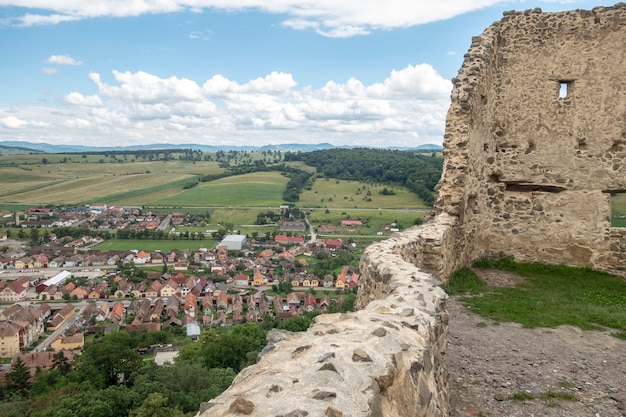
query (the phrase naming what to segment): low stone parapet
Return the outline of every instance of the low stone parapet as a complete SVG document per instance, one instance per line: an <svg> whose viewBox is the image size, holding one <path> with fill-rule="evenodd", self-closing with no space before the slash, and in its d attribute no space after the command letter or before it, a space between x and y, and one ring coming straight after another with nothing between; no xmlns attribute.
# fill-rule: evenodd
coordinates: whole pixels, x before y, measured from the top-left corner
<svg viewBox="0 0 626 417"><path fill-rule="evenodd" d="M268 337L270 343L258 363L245 369L238 375L229 389L217 398L202 405L199 417L247 415L268 417L273 416L381 416L448 416L447 374L442 361L446 343L447 327L446 295L435 275L445 269L443 263L451 249L442 247L453 219L444 215L430 223L413 228L367 248L360 264L361 274L357 304L360 309L352 313L319 315L306 332L295 333L273 330ZM421 268L422 263L428 263L428 273Z"/></svg>

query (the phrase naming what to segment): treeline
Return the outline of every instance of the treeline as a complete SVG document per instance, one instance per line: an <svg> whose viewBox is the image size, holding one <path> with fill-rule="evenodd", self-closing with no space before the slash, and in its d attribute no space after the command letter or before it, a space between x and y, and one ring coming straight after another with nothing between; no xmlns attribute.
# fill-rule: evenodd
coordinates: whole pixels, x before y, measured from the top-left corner
<svg viewBox="0 0 626 417"><path fill-rule="evenodd" d="M317 173L330 178L359 181L369 181L384 184L391 184L404 186L419 196L427 204L431 206L434 202L434 189L442 173L443 160L433 155L409 151L363 148L356 148L352 149L336 149L320 150L303 153L285 152L284 161L301 161L316 168Z"/></svg>

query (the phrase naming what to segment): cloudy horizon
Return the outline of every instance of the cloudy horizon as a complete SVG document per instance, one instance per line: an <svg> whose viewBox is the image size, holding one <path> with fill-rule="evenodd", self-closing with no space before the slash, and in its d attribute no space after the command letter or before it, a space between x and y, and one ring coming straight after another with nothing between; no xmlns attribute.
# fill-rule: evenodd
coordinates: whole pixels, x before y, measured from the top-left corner
<svg viewBox="0 0 626 417"><path fill-rule="evenodd" d="M2 43L8 65L0 66L0 140L90 145L124 146L155 143L254 146L292 143L384 147L415 147L426 143L441 144L452 85L450 79L455 76L471 40L507 10L529 8L527 1L455 0L443 4L411 0L333 2L329 0L290 1L230 0L96 0L88 2L60 0L51 6L42 0L0 0ZM536 3L546 11L596 7L598 3L585 1L543 1Z"/></svg>

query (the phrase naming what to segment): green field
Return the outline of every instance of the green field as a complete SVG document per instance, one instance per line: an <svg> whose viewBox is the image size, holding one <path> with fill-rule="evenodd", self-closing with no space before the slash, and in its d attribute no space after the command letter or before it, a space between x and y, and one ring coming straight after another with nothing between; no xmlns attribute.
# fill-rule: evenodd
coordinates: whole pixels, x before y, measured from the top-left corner
<svg viewBox="0 0 626 417"><path fill-rule="evenodd" d="M147 203L152 205L212 206L250 206L257 207L278 206L283 204L282 194L289 179L274 170L269 172L259 172L229 177L205 183L201 183L195 187L181 192L175 196Z"/></svg>
<svg viewBox="0 0 626 417"><path fill-rule="evenodd" d="M374 210L356 209L335 209L331 210L321 209L316 209L310 211L308 217L312 224L317 225L326 223L338 226L341 224L341 220L361 220L364 225L356 229L359 235L374 235L385 224L395 223L401 228L407 228L413 226L417 217L423 221L424 217L429 212L425 211L419 212L414 211L389 209Z"/></svg>
<svg viewBox="0 0 626 417"><path fill-rule="evenodd" d="M214 153L210 155L211 161L194 161L180 160L185 153L171 153L169 160L149 160L164 157L165 152L151 151L154 155L139 152L124 154L53 154L0 156L0 176L2 183L0 190L0 208L13 211L35 206L87 204L100 201L112 205L146 206L169 213L178 211L210 216L205 226L176 228L180 232L204 232L227 226L243 234L264 236L267 232L280 233L278 227L254 225L258 214L268 210L279 211L279 206L286 204L294 207L309 208L306 212L314 228L324 222L339 226L342 219L360 219L365 225L352 234L322 236L349 238L370 242L382 239L389 234L377 235L384 224L397 223L401 229L409 227L428 212L414 210L426 207L421 200L403 187L334 179L318 178L309 189L302 192L299 201L287 203L282 199L289 177L278 171L265 171L227 177L207 182L198 182L195 187L184 189L184 185L198 181L202 176L224 173ZM261 159L261 153L239 154L228 161L232 164L242 163L244 158L251 160ZM287 165L313 173L316 169L301 162L288 162ZM120 241L113 245L120 249L135 249L133 241ZM178 240L165 243L180 246L182 241ZM379 193L387 186L390 196Z"/></svg>
<svg viewBox="0 0 626 417"><path fill-rule="evenodd" d="M362 182L321 178L315 181L311 190L302 191L298 205L302 207L345 208L422 208L426 207L418 196L403 187L393 186L386 186L375 184L367 184ZM393 190L396 195L381 195L380 193L385 187L389 190Z"/></svg>
<svg viewBox="0 0 626 417"><path fill-rule="evenodd" d="M175 249L186 250L184 249L196 250L200 248L213 248L218 242L209 239L197 240L186 239L172 240L152 240L148 239L144 240L128 239L110 239L93 247L93 249L105 251L114 250L137 250L152 251L159 250L165 252Z"/></svg>
<svg viewBox="0 0 626 417"><path fill-rule="evenodd" d="M277 171L261 172L224 178L214 181L199 184L195 187L184 190L183 185L204 175L217 174L225 171L217 161L194 161L178 160L183 154L173 153L171 161L148 160L145 154L126 155L78 154L0 155L0 176L2 183L0 190L0 203L15 203L27 206L57 204L82 204L94 202L103 202L113 205L155 205L176 207L187 206L265 207L283 205L282 194L289 179ZM387 186L396 195L380 195L383 186L352 181L328 179L317 179L311 190L304 190L296 206L303 207L354 208L424 208L423 202L414 194L401 187ZM312 172L316 169L300 162L289 162L287 165ZM162 157L166 152L155 152L157 157ZM250 156L254 161L260 154Z"/></svg>

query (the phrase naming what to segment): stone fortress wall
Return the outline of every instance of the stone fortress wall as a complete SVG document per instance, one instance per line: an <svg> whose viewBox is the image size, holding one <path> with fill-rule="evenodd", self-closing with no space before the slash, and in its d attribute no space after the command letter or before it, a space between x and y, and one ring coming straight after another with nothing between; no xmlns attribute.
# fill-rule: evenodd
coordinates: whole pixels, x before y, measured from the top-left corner
<svg viewBox="0 0 626 417"><path fill-rule="evenodd" d="M626 191L623 167L626 150L626 3L585 11L546 13L536 10L509 12L473 41L454 85L444 141L444 171L438 187L434 219L425 224L394 235L388 240L368 246L360 262L361 274L357 312L318 316L307 333L270 332L270 343L257 364L243 370L224 394L202 405L199 416L315 417L320 416L381 417L448 416L447 376L443 359L447 333L446 295L440 287L452 271L480 257L508 253L520 260L590 266L626 275L626 231L610 227L610 193ZM568 90L564 97L558 97L562 86Z"/></svg>
<svg viewBox="0 0 626 417"><path fill-rule="evenodd" d="M619 3L614 6L557 13L542 13L538 10L505 13L503 18L474 39L454 85L444 141L445 166L440 186L436 210L458 217L468 259L507 253L519 260L587 266L626 276L626 230L610 227L611 194L626 191L625 159L626 153L626 3ZM559 97L562 85L565 97Z"/></svg>

